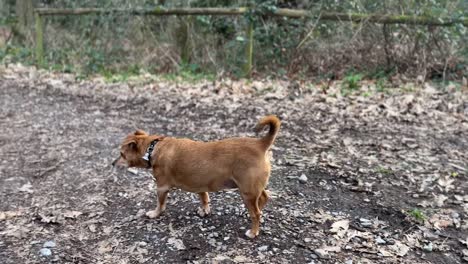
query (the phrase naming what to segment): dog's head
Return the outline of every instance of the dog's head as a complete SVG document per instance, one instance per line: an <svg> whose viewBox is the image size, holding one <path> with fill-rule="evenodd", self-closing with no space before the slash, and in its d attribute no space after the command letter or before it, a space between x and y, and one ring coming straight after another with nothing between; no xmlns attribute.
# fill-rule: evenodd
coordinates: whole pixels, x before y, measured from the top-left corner
<svg viewBox="0 0 468 264"><path fill-rule="evenodd" d="M147 133L141 130L137 130L133 133L128 135L123 141L120 148L120 156L112 164L113 166L126 167L136 167L145 168L148 166L148 162L145 160L143 158L147 150L147 144L145 144L149 136Z"/></svg>

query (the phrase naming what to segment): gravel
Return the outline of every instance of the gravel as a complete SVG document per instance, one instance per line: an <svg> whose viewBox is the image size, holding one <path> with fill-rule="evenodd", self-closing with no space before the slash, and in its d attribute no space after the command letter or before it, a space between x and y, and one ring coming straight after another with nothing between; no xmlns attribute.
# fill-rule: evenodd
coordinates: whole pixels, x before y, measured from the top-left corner
<svg viewBox="0 0 468 264"><path fill-rule="evenodd" d="M40 251L41 256L48 257L52 255L52 251L48 248L42 248Z"/></svg>

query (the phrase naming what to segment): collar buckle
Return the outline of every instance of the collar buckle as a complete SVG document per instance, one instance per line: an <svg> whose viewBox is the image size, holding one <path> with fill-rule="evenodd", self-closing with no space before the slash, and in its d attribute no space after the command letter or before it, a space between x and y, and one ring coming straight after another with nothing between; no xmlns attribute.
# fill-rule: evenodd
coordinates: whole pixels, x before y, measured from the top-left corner
<svg viewBox="0 0 468 264"><path fill-rule="evenodd" d="M158 139L151 141L150 145L147 150L145 154L142 158L142 159L147 161L148 162L148 166L151 167L151 155L153 151L155 146L158 142L159 141Z"/></svg>

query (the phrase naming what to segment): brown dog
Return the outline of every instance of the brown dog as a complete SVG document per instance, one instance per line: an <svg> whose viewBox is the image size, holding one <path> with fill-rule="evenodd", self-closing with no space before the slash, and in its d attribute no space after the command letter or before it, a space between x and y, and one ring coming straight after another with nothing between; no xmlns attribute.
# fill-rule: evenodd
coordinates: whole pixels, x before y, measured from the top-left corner
<svg viewBox="0 0 468 264"><path fill-rule="evenodd" d="M252 223L252 228L246 232L246 236L253 238L259 234L259 230L261 211L264 207L268 199L268 195L265 189L267 185L271 168L268 151L275 140L280 127L280 120L275 116L271 115L260 119L255 131L260 132L265 126L269 124L269 131L267 135L261 138L232 138L211 142L201 142L188 139L181 139L156 135L150 135L140 130L127 136L121 146L120 157L112 164L130 167L151 168L157 183L158 206L156 210L147 212L147 217L154 218L160 216L165 209L167 195L169 190L175 187L189 192L198 193L202 204L198 214L202 216L208 215L210 211L208 192L212 192L232 188L238 188L251 217Z"/></svg>

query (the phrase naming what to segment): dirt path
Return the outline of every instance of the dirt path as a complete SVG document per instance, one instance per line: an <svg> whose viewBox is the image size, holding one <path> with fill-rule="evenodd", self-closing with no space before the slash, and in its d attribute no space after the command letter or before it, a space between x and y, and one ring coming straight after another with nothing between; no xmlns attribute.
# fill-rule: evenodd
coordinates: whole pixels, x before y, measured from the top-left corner
<svg viewBox="0 0 468 264"><path fill-rule="evenodd" d="M287 83L242 83L228 82L191 85L153 81L137 85L107 84L98 81L76 82L71 76L47 74L20 67L0 68L0 240L0 263L156 263L235 263L460 263L468 259L468 154L468 96L458 91L436 90L430 87L410 93L379 94L370 96L334 97L303 89ZM168 135L210 140L231 136L253 136L252 129L259 117L271 112L283 118L283 126L274 148L274 166L269 188L273 197L265 210L261 235L252 242L243 235L249 223L246 211L238 194L230 191L211 194L213 215L206 218L196 216L198 201L195 195L177 191L170 193L167 213L158 220L146 219L144 213L155 206L154 184L147 171L116 171L109 164L118 153L118 145L123 136L137 128ZM301 175L307 176L307 181L298 181Z"/></svg>

